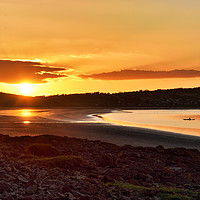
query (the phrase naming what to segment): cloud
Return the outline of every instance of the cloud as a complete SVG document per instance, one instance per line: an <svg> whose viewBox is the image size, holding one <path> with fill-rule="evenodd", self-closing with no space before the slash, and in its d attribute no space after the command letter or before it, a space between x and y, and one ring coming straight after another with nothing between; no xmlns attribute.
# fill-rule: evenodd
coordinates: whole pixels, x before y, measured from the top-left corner
<svg viewBox="0 0 200 200"><path fill-rule="evenodd" d="M196 70L186 70L182 69L184 70L180 70L162 71L155 71L137 70L124 70L108 72L95 74L94 74L87 75L83 74L79 76L84 79L90 78L94 79L107 80L121 80L140 79L155 79L174 78L191 78L200 77L200 71Z"/></svg>
<svg viewBox="0 0 200 200"><path fill-rule="evenodd" d="M5 83L21 83L25 82L34 83L42 83L47 81L47 79L56 79L54 78L68 77L65 75L63 75L60 73L67 69L66 68L54 67L47 66L43 64L40 62L29 61L9 60L0 60L0 82Z"/></svg>

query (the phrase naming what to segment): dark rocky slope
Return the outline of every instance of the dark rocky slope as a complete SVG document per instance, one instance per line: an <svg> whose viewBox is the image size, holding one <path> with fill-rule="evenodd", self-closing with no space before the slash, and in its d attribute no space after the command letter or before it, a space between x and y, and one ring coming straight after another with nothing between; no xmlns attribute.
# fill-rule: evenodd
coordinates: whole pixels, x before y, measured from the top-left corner
<svg viewBox="0 0 200 200"><path fill-rule="evenodd" d="M46 135L34 137L17 137L13 138L4 135L0 135L0 199L16 200L19 199L29 200L36 199L68 199L73 200L78 199L83 200L92 199L96 199L100 200L105 199L119 199L123 200L136 199L151 199L155 200L176 199L200 199L200 151L193 149L176 148L170 149L166 149L161 146L155 148L145 147L135 147L127 145L122 147L112 144L99 141L89 141L86 139L79 139Z"/></svg>

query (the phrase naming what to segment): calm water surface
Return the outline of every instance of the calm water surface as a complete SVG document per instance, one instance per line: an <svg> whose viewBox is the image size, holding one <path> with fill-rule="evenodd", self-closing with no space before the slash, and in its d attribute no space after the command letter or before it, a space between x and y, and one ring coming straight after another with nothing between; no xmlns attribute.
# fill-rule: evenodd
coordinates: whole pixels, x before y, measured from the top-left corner
<svg viewBox="0 0 200 200"><path fill-rule="evenodd" d="M200 110L195 109L197 110L134 110L114 111L111 113L101 115L104 120L111 123L123 125L128 126L133 126L147 128L173 132L192 135L200 136ZM189 117L196 120L182 120L184 119L188 119Z"/></svg>
<svg viewBox="0 0 200 200"><path fill-rule="evenodd" d="M200 110L153 110L114 110L108 114L109 111L97 109L8 109L0 110L0 123L22 123L26 124L35 123L77 123L108 123L120 125L146 128L167 131L185 134L191 135L200 136ZM190 117L196 120L182 120Z"/></svg>
<svg viewBox="0 0 200 200"><path fill-rule="evenodd" d="M79 122L77 123L92 122L102 122L104 121L97 118L91 117L93 116L89 114L97 113L95 112L96 110L94 109L0 109L0 123L27 123L25 124L32 123L68 123L73 122L71 123ZM100 112L103 113L105 112Z"/></svg>

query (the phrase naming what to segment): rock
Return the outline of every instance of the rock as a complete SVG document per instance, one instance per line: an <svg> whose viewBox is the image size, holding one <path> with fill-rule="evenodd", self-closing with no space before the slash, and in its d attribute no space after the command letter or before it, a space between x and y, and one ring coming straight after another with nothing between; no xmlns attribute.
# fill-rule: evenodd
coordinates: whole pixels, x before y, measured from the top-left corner
<svg viewBox="0 0 200 200"><path fill-rule="evenodd" d="M17 195L16 194L15 192L10 192L9 194L13 196Z"/></svg>
<svg viewBox="0 0 200 200"><path fill-rule="evenodd" d="M171 169L169 170L177 171L181 171L182 169L182 167L171 166L167 168Z"/></svg>
<svg viewBox="0 0 200 200"><path fill-rule="evenodd" d="M9 181L15 181L17 179L13 176L8 174L5 174L6 180Z"/></svg>
<svg viewBox="0 0 200 200"><path fill-rule="evenodd" d="M43 190L39 190L39 195L44 196L45 194L45 190L41 189Z"/></svg>
<svg viewBox="0 0 200 200"><path fill-rule="evenodd" d="M91 200L90 196L86 195L79 197L78 200Z"/></svg>
<svg viewBox="0 0 200 200"><path fill-rule="evenodd" d="M18 170L14 167L16 166L12 165L12 171L14 172L18 172Z"/></svg>
<svg viewBox="0 0 200 200"><path fill-rule="evenodd" d="M164 148L162 145L157 145L159 146L155 147L155 150L159 153L163 153L165 149Z"/></svg>
<svg viewBox="0 0 200 200"><path fill-rule="evenodd" d="M36 144L33 144L28 147L28 151L32 154L38 156L54 156L58 155L58 152L56 148L49 144L38 143L34 143Z"/></svg>
<svg viewBox="0 0 200 200"><path fill-rule="evenodd" d="M97 187L92 185L87 188L88 193L93 195L97 193Z"/></svg>
<svg viewBox="0 0 200 200"><path fill-rule="evenodd" d="M60 199L64 199L68 200L69 199L67 195L60 193L57 194L62 198Z"/></svg>
<svg viewBox="0 0 200 200"><path fill-rule="evenodd" d="M72 190L70 186L66 185L65 185L62 190L64 192L71 192L71 190Z"/></svg>
<svg viewBox="0 0 200 200"><path fill-rule="evenodd" d="M51 184L49 188L53 190L57 189L57 185L53 184Z"/></svg>
<svg viewBox="0 0 200 200"><path fill-rule="evenodd" d="M76 198L76 196L75 198L73 194L69 192L68 194L67 192L68 199L71 200L75 200Z"/></svg>
<svg viewBox="0 0 200 200"><path fill-rule="evenodd" d="M2 194L4 192L11 192L11 185L9 183L2 181L0 183L0 194Z"/></svg>
<svg viewBox="0 0 200 200"><path fill-rule="evenodd" d="M161 198L156 196L152 198L154 199L152 200L161 200Z"/></svg>
<svg viewBox="0 0 200 200"><path fill-rule="evenodd" d="M125 200L131 200L129 197L123 196L122 195L122 199Z"/></svg>
<svg viewBox="0 0 200 200"><path fill-rule="evenodd" d="M113 182L115 180L112 176L108 175L104 175L106 176L103 176L102 181L105 183L109 182Z"/></svg>
<svg viewBox="0 0 200 200"><path fill-rule="evenodd" d="M24 177L20 175L16 177L20 180L20 181L24 183L28 183L28 180Z"/></svg>
<svg viewBox="0 0 200 200"><path fill-rule="evenodd" d="M153 177L151 175L143 173L138 173L136 177L137 177L137 179L144 181L148 181L153 179Z"/></svg>
<svg viewBox="0 0 200 200"><path fill-rule="evenodd" d="M6 171L11 172L12 172L12 169L9 165L6 169Z"/></svg>
<svg viewBox="0 0 200 200"><path fill-rule="evenodd" d="M31 194L32 194L36 193L37 189L37 185L35 184L33 185L31 185L26 188L26 193Z"/></svg>
<svg viewBox="0 0 200 200"><path fill-rule="evenodd" d="M112 168L117 166L117 158L115 157L111 154L105 154L101 155L101 156L99 160L100 167L101 165L103 167L108 166Z"/></svg>

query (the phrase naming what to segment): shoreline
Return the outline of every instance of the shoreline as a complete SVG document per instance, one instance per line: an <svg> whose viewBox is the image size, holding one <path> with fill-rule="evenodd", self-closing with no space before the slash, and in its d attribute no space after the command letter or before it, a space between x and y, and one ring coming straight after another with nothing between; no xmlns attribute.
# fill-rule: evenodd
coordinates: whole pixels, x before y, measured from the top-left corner
<svg viewBox="0 0 200 200"><path fill-rule="evenodd" d="M101 114L108 113L112 111L111 109L80 109L67 109L63 111L61 108L59 112L53 112L45 118L45 116L33 112L33 116L28 117L12 116L1 116L0 122L7 122L5 123L0 123L0 134L8 135L13 136L23 136L28 135L32 136L41 135L52 135L73 137L92 140L98 140L111 143L122 146L126 144L136 146L149 146L154 147L160 145L167 147L176 147L195 148L200 149L200 137L176 133L145 128L126 126L117 125L109 123L105 123L100 116ZM101 122L91 120L92 115L99 118ZM64 114L64 121L60 120L59 116ZM31 123L26 124L22 121L29 121L30 119ZM13 123L16 119L18 123ZM52 110L50 108L46 110ZM38 119L40 121L37 123ZM40 112L40 109L37 110Z"/></svg>

